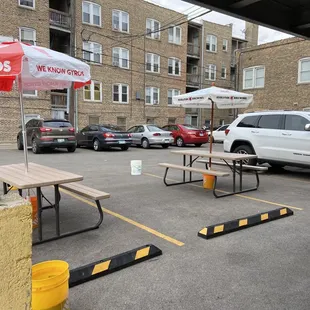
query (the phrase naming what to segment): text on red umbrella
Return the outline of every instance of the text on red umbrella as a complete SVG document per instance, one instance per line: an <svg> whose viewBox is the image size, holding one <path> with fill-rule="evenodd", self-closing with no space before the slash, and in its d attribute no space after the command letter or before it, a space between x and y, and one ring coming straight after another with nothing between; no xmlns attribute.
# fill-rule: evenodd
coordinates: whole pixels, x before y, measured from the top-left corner
<svg viewBox="0 0 310 310"><path fill-rule="evenodd" d="M83 71L67 69L56 67L41 65L37 65L37 71L41 72L45 72L52 73L68 75L75 76L84 76L84 72Z"/></svg>

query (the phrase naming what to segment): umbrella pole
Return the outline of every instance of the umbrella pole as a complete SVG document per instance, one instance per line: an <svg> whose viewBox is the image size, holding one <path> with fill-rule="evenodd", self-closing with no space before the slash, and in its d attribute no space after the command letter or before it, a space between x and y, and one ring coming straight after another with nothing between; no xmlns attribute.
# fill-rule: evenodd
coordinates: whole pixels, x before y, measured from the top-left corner
<svg viewBox="0 0 310 310"><path fill-rule="evenodd" d="M212 153L213 145L213 129L214 113L214 101L211 99L210 99L212 103L211 114L211 128L210 126L211 132L210 148L210 153ZM209 168L211 168L211 156L209 159Z"/></svg>
<svg viewBox="0 0 310 310"><path fill-rule="evenodd" d="M20 103L21 118L22 128L23 146L24 152L25 170L26 175L28 172L28 158L27 139L25 123L24 111L23 98L23 94L22 79L20 74L18 78L18 79Z"/></svg>

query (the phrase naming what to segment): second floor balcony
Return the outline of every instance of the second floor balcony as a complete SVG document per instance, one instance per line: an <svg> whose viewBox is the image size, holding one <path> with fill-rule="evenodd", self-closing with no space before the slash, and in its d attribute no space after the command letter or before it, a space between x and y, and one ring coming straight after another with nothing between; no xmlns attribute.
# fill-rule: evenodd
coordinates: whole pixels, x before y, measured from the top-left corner
<svg viewBox="0 0 310 310"><path fill-rule="evenodd" d="M71 18L69 14L67 13L52 9L50 9L49 12L50 25L66 29L66 30L70 30L71 28Z"/></svg>
<svg viewBox="0 0 310 310"><path fill-rule="evenodd" d="M188 42L187 47L187 55L192 56L199 58L200 58L200 46L197 45L192 43Z"/></svg>
<svg viewBox="0 0 310 310"><path fill-rule="evenodd" d="M185 83L189 86L195 87L199 87L200 85L200 76L197 74L187 74L187 83Z"/></svg>

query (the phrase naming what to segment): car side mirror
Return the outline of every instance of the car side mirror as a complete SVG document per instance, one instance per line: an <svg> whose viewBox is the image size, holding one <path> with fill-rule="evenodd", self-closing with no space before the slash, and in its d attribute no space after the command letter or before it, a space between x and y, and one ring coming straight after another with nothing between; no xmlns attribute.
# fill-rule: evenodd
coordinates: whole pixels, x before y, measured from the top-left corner
<svg viewBox="0 0 310 310"><path fill-rule="evenodd" d="M305 131L310 131L310 124L306 124L305 127Z"/></svg>

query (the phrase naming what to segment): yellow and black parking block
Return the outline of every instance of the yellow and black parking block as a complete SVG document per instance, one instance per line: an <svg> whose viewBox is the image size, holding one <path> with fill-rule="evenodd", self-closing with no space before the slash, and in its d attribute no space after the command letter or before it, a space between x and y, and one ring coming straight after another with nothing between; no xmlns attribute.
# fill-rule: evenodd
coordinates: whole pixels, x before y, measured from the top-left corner
<svg viewBox="0 0 310 310"><path fill-rule="evenodd" d="M105 259L71 270L70 273L69 286L70 288L78 285L109 274L128 267L152 258L162 255L162 251L154 245L146 245L130 251L116 255L112 257Z"/></svg>
<svg viewBox="0 0 310 310"><path fill-rule="evenodd" d="M198 236L207 239L213 238L222 235L247 228L253 226L261 224L275 220L285 217L290 216L294 214L292 210L288 208L281 208L277 209L247 217L242 218L206 227L202 229L198 232Z"/></svg>

